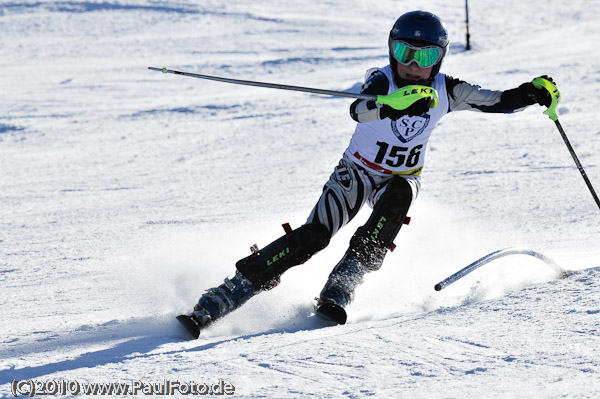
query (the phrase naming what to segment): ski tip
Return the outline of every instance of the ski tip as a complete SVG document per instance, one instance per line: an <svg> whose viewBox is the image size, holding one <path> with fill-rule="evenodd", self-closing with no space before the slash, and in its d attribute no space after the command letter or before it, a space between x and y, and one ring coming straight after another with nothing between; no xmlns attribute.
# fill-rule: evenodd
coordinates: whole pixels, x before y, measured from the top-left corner
<svg viewBox="0 0 600 399"><path fill-rule="evenodd" d="M189 315L182 315L184 314L177 316L176 318L179 322L194 339L198 339L200 335L200 330L199 326L195 320Z"/></svg>
<svg viewBox="0 0 600 399"><path fill-rule="evenodd" d="M346 311L342 307L330 302L326 302L316 307L316 313L319 317L328 322L336 324L341 325L345 324L347 320L347 315Z"/></svg>

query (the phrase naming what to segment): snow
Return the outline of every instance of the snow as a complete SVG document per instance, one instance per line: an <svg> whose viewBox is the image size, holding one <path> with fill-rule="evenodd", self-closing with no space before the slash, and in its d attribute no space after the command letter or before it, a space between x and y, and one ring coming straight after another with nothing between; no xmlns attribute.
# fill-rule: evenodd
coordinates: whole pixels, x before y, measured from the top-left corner
<svg viewBox="0 0 600 399"><path fill-rule="evenodd" d="M0 3L0 110L0 397L10 397L13 379L95 382L225 381L236 387L234 397L307 398L409 397L414 398L492 397L596 398L600 396L600 213L554 125L537 105L515 115L488 115L471 112L452 113L442 120L431 140L420 197L411 210L412 224L403 228L381 271L368 275L349 311L348 324L326 328L311 316L311 305L356 228L368 218L368 208L334 238L330 246L301 267L289 269L276 289L263 293L207 331L196 341L188 341L173 317L190 309L204 290L221 282L255 242L262 247L282 234L281 223L303 224L350 138L355 124L348 116L349 99L232 85L148 71L150 65L206 74L336 90L356 91L366 68L387 64L387 33L398 15L413 9L428 9L446 19L452 43L442 71L491 89L508 89L546 73L555 79L563 96L558 115L595 189L600 191L600 131L596 120L600 102L596 92L600 79L600 7L593 1L469 2L472 51L464 52L464 3L435 0L403 2L284 0L278 2L159 0L61 1L8 0ZM572 272L562 281L541 260L517 254L491 263L438 293L433 285L491 251L514 246L533 248Z"/></svg>

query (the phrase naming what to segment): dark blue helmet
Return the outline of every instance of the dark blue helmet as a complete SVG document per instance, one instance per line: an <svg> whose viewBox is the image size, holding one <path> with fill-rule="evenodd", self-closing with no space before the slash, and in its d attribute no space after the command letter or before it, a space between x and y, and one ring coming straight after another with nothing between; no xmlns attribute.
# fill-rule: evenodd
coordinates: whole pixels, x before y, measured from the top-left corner
<svg viewBox="0 0 600 399"><path fill-rule="evenodd" d="M440 59L435 65L429 78L427 84L431 84L435 76L439 71L444 57L447 52L449 42L448 39L448 32L445 24L438 16L426 11L413 11L404 14L398 18L390 32L388 41L390 65L391 65L397 85L400 87L404 86L398 76L396 70L397 62L393 52L393 41L400 40L417 47L436 46L442 49L442 53Z"/></svg>

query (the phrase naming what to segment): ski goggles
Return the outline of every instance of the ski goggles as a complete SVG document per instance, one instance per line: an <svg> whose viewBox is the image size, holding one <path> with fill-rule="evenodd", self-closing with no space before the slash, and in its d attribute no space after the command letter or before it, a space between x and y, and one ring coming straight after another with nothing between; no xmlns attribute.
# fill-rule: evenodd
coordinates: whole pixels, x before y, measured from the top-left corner
<svg viewBox="0 0 600 399"><path fill-rule="evenodd" d="M410 65L411 62L416 61L421 68L428 68L438 63L442 59L443 53L442 47L434 46L417 47L400 40L393 40L391 46L394 57L398 62L404 65Z"/></svg>

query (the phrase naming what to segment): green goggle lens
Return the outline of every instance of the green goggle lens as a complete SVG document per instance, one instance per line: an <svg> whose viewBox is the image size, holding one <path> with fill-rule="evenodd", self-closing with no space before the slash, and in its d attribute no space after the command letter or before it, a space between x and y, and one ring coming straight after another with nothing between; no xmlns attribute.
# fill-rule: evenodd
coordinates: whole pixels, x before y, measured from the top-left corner
<svg viewBox="0 0 600 399"><path fill-rule="evenodd" d="M393 52L397 61L404 65L409 65L413 60L416 61L421 68L427 68L433 66L441 59L442 49L436 46L430 47L415 47L401 41L395 41L393 44Z"/></svg>

